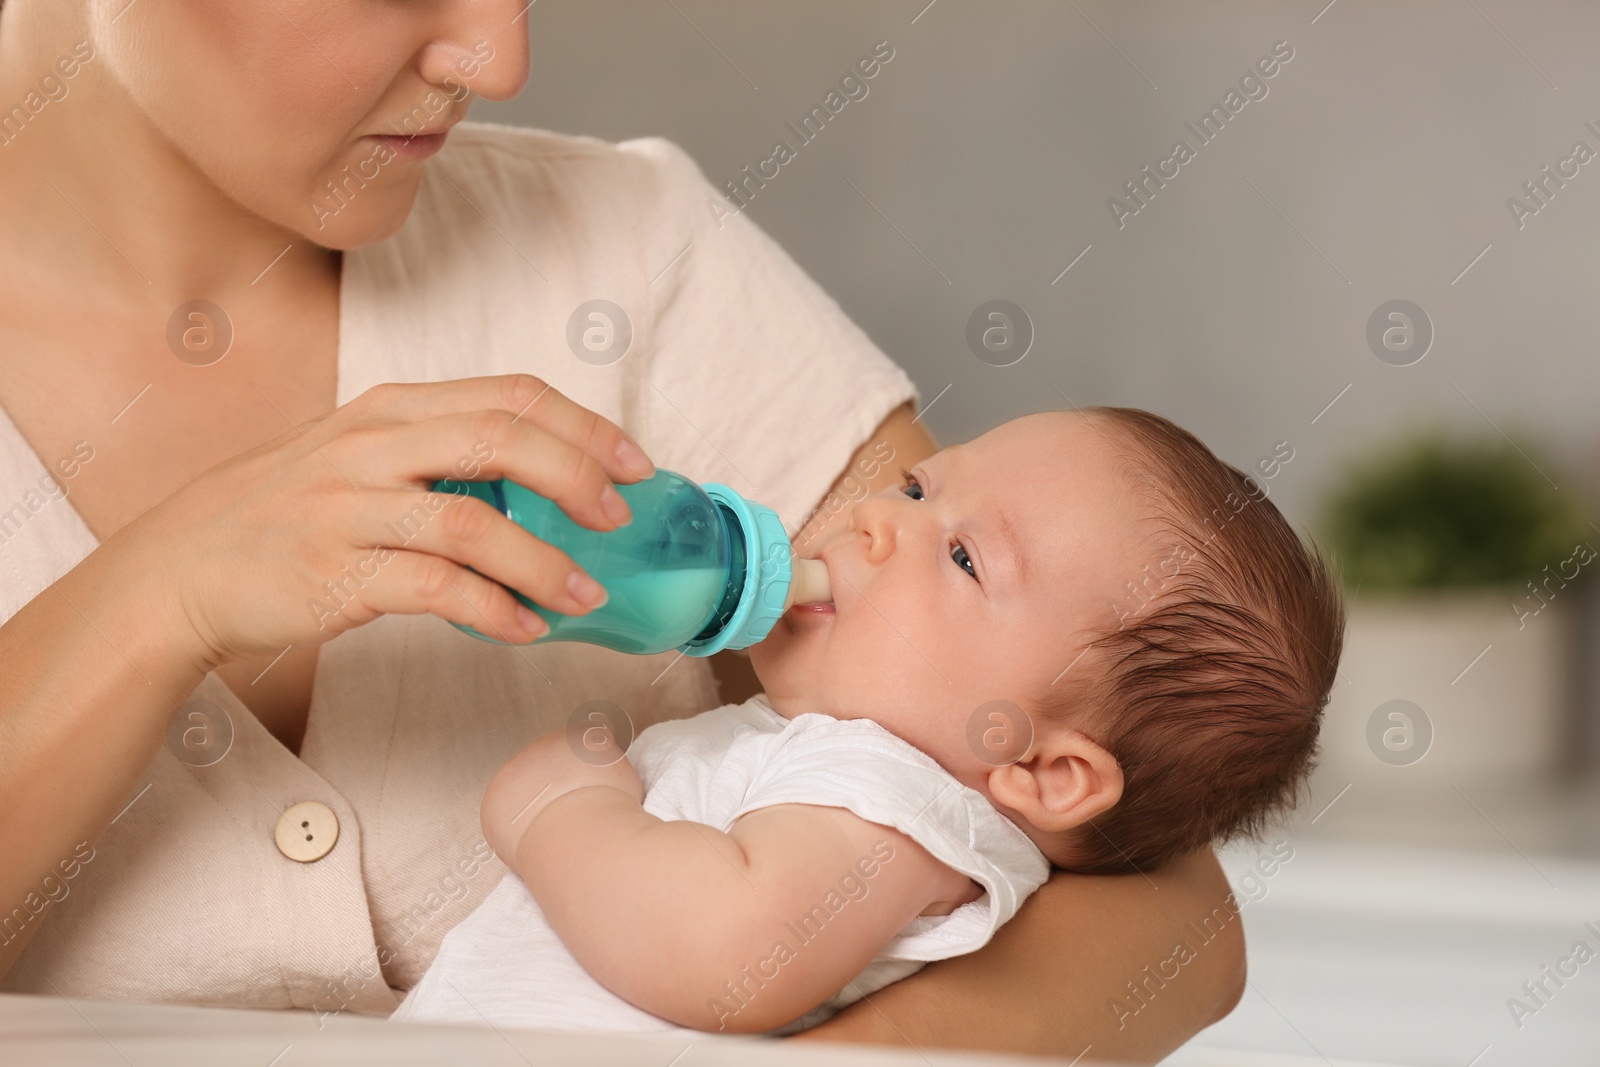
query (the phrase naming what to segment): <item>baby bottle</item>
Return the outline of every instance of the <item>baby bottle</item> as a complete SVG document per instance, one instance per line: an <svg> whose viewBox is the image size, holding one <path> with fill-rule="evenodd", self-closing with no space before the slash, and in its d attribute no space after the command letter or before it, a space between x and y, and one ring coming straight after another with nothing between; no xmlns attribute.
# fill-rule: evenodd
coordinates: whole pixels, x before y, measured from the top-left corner
<svg viewBox="0 0 1600 1067"><path fill-rule="evenodd" d="M562 550L607 590L608 602L584 615L571 616L550 610L511 589L518 601L538 613L551 628L541 642L576 640L642 656L674 649L701 658L726 648L740 649L761 641L791 605L830 601L829 572L821 561L795 557L776 512L716 482L701 486L679 474L659 468L650 479L616 487L632 509L633 522L611 532L597 532L574 523L553 502L508 479L478 482L443 479L433 489L481 498L540 539ZM466 625L453 624L479 639L495 640Z"/></svg>

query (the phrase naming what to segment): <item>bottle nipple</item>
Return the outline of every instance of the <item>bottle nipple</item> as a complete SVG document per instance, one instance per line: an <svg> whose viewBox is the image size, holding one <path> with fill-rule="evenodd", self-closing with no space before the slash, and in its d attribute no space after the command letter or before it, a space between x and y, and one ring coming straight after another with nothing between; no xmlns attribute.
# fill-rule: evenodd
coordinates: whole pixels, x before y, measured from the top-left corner
<svg viewBox="0 0 1600 1067"><path fill-rule="evenodd" d="M822 560L802 558L796 555L791 559L792 575L786 608L797 604L827 603L832 601L830 578L826 565Z"/></svg>

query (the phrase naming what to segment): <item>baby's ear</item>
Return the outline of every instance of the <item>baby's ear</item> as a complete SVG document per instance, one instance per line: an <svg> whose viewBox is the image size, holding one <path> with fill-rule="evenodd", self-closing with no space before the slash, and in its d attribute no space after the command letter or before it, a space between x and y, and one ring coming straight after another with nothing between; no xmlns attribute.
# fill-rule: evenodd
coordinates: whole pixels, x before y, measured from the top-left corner
<svg viewBox="0 0 1600 1067"><path fill-rule="evenodd" d="M1120 800L1124 782L1121 766L1109 751L1078 730L1060 726L1035 735L1033 746L1017 762L991 770L987 784L994 801L1021 814L1033 827L1051 834L1076 828L1110 809Z"/></svg>

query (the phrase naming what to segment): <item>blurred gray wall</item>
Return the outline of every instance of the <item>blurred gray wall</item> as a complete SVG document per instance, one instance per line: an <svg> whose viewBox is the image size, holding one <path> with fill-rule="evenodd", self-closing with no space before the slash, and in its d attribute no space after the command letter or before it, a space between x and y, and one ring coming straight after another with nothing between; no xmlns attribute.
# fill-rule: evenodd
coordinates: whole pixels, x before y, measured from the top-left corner
<svg viewBox="0 0 1600 1067"><path fill-rule="evenodd" d="M1550 473L1565 491L1582 491L1593 463L1600 362L1596 357L1595 286L1600 258L1600 159L1579 168L1519 230L1506 201L1566 157L1578 139L1600 153L1600 64L1600 4L1571 2L1161 2L793 2L539 0L529 11L534 69L527 91L509 104L479 104L474 117L617 139L660 134L683 145L718 186L786 141L799 153L752 202L749 211L917 381L931 407L926 419L942 442L965 439L1010 416L1068 402L1147 406L1191 428L1231 462L1248 467L1287 440L1295 457L1268 485L1294 521L1309 523L1322 490L1350 452L1427 419L1546 443L1570 474ZM1027 357L1009 368L981 363L966 343L967 319L980 303L999 297L1023 307L1037 334ZM1368 317L1389 299L1411 300L1429 315L1436 335L1425 358L1408 367L1381 363L1366 342ZM895 56L809 145L788 131L881 39ZM1295 53L1207 145L1189 130L1280 40ZM1106 202L1165 157L1182 137L1195 154L1120 230Z"/></svg>

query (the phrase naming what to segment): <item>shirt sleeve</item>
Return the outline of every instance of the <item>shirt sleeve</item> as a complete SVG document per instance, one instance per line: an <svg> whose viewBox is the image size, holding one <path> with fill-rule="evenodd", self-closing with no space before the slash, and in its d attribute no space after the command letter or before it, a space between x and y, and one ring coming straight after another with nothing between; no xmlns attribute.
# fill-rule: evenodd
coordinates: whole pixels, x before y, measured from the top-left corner
<svg viewBox="0 0 1600 1067"><path fill-rule="evenodd" d="M791 536L796 533L884 418L905 401L919 399L914 383L777 244L716 190L682 148L660 138L626 141L617 147L644 162L641 232L647 270L661 272L648 283L653 312L649 341L640 363L647 379L634 393L634 420L647 452L674 442L673 468L700 481L719 481L776 510Z"/></svg>
<svg viewBox="0 0 1600 1067"><path fill-rule="evenodd" d="M809 713L797 716L767 752L733 818L772 805L794 803L846 808L862 819L904 832L940 861L978 882L987 892L947 916L918 916L879 954L885 958L931 960L973 951L989 938L1049 876L1049 862L1024 832L992 806L982 794L960 783L931 757L869 719L838 720L830 716Z"/></svg>

